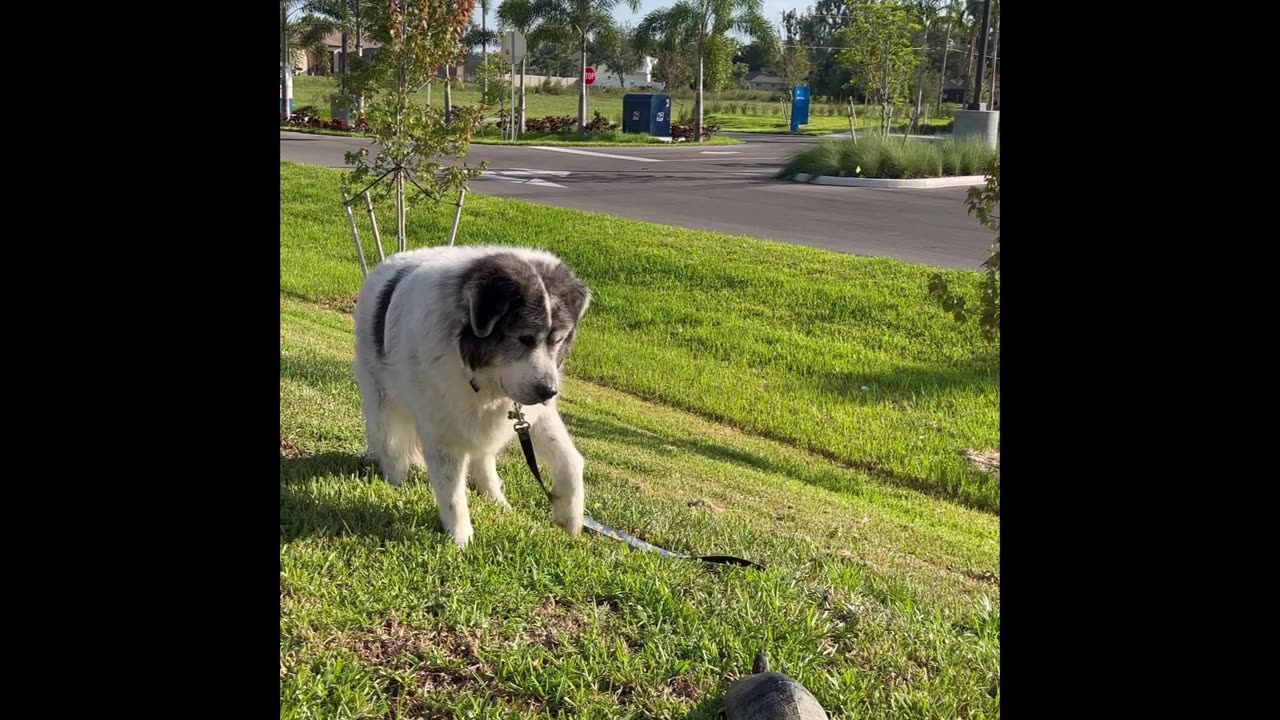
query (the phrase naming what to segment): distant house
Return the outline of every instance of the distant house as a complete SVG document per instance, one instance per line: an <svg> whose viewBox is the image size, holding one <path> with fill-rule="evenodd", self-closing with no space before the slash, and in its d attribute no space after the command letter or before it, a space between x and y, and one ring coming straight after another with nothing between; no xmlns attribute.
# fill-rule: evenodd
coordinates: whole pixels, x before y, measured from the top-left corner
<svg viewBox="0 0 1280 720"><path fill-rule="evenodd" d="M745 80L753 90L766 91L780 91L787 90L789 87L785 79L777 75L764 71L751 71L745 76Z"/></svg>
<svg viewBox="0 0 1280 720"><path fill-rule="evenodd" d="M627 87L648 87L653 86L662 87L662 83L655 83L652 78L652 72L656 62L655 58L645 56L640 66L636 68L636 72L622 73ZM598 64L594 66L596 77L593 85L609 87L620 87L618 74L606 65Z"/></svg>
<svg viewBox="0 0 1280 720"><path fill-rule="evenodd" d="M331 33L325 37L325 43L327 50L327 66L317 58L305 53L299 53L295 55L294 64L295 73L310 75L324 75L342 72L342 54L341 33ZM365 39L362 43L361 54L365 59L370 59L381 50L381 44L374 40ZM354 36L348 35L348 52L353 58L356 52Z"/></svg>

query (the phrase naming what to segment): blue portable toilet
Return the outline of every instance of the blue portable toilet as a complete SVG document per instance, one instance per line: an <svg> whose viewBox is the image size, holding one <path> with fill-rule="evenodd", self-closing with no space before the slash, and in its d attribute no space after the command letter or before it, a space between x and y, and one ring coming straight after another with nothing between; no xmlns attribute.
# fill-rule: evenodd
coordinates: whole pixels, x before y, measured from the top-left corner
<svg viewBox="0 0 1280 720"><path fill-rule="evenodd" d="M646 133L656 137L669 137L671 133L670 98L667 94L624 94L623 105L622 132L627 133Z"/></svg>

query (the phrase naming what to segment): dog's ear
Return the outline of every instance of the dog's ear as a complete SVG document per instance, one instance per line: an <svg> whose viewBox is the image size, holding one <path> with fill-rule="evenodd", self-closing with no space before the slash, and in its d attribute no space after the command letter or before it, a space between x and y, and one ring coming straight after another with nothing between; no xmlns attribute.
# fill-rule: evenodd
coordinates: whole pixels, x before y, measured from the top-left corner
<svg viewBox="0 0 1280 720"><path fill-rule="evenodd" d="M474 285L470 294L468 311L470 324L474 335L479 338L489 337L496 325L511 307L518 294L518 290L514 282L503 273L498 272L489 275L480 282Z"/></svg>
<svg viewBox="0 0 1280 720"><path fill-rule="evenodd" d="M576 314L576 318L579 322L585 314L592 300L592 294L589 288L583 283L575 277L576 283L575 294Z"/></svg>
<svg viewBox="0 0 1280 720"><path fill-rule="evenodd" d="M590 304L592 297L590 290L581 280L566 267L561 265L556 277L552 281L547 283L549 288L554 284L558 294L563 300L565 309L575 323L581 320Z"/></svg>
<svg viewBox="0 0 1280 720"><path fill-rule="evenodd" d="M466 283L464 294L468 318L472 332L478 338L486 338L492 333L497 324L520 299L520 287L508 269L503 266L504 257L486 258L480 262Z"/></svg>

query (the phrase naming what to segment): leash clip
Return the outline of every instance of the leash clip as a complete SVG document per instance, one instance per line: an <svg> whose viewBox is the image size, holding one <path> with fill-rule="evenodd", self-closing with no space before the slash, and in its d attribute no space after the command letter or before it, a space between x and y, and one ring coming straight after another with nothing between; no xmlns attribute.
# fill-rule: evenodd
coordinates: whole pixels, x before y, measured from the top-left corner
<svg viewBox="0 0 1280 720"><path fill-rule="evenodd" d="M530 424L525 419L521 411L521 405L513 401L513 409L508 412L508 419L516 421L513 428L518 434L526 431L530 428Z"/></svg>

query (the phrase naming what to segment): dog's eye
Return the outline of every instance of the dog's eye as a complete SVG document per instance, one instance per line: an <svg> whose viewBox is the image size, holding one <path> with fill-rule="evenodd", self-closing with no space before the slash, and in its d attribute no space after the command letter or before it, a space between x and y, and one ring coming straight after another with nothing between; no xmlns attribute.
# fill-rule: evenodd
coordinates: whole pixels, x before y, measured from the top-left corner
<svg viewBox="0 0 1280 720"><path fill-rule="evenodd" d="M536 345L536 340L535 336L531 335L520 336L519 340L522 344L528 348L532 348Z"/></svg>

